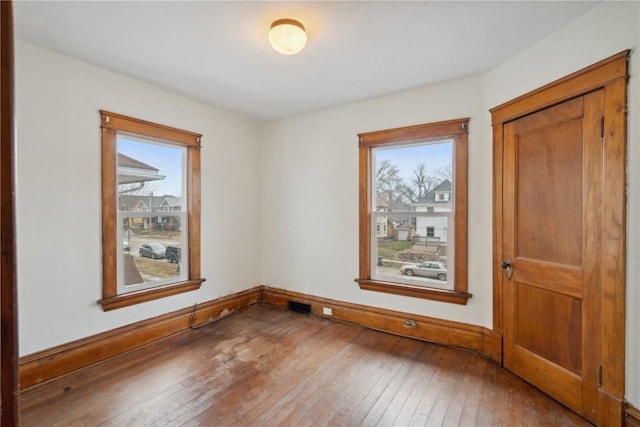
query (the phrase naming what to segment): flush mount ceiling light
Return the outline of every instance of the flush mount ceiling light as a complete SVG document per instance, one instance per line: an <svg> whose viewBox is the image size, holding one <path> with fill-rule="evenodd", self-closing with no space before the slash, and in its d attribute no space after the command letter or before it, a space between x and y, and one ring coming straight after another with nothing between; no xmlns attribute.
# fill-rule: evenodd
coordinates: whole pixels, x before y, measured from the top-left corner
<svg viewBox="0 0 640 427"><path fill-rule="evenodd" d="M298 21L291 19L278 19L272 23L269 35L269 39L270 43L275 50L281 54L290 55L296 54L302 50L306 44L307 38L304 26Z"/></svg>

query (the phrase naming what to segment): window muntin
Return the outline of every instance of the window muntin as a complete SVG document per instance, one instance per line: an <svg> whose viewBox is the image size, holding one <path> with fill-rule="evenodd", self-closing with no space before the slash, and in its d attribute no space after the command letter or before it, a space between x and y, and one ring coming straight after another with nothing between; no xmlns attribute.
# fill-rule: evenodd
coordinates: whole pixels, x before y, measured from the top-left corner
<svg viewBox="0 0 640 427"><path fill-rule="evenodd" d="M360 263L358 283L362 289L405 295L463 304L472 296L467 291L467 161L468 119L455 120L360 134L360 173ZM415 244L427 246L441 245L446 240L446 249L440 255L440 260L424 260L414 256L404 260L397 253L414 248ZM405 260L412 261L408 264L419 265L425 262L436 263L443 274L426 279L408 275L402 269ZM422 166L398 166L394 174L388 163L384 168L385 155L394 154L399 165L422 149L428 151ZM448 152L449 166L436 160L438 151ZM388 223L386 236L380 236L375 224ZM438 181L429 180L429 168L441 171ZM407 170L411 171L415 180L413 188L406 188L407 180ZM429 235L429 227L433 227L433 236ZM407 203L407 198L413 198L413 203ZM426 165L431 159L431 166ZM387 180L380 181L381 176Z"/></svg>
<svg viewBox="0 0 640 427"><path fill-rule="evenodd" d="M103 266L103 297L99 302L105 311L199 288L204 279L200 278L200 142L201 135L116 114L102 111L102 156Z"/></svg>

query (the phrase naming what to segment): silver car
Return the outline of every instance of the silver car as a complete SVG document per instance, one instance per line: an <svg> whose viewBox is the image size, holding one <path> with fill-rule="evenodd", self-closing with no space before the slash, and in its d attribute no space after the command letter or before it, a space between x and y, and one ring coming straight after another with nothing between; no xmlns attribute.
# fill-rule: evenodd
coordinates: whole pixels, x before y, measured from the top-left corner
<svg viewBox="0 0 640 427"><path fill-rule="evenodd" d="M429 261L421 264L415 265L406 265L400 268L402 273L408 276L419 276L436 278L442 281L446 281L447 277L447 271L445 265L439 262L435 262Z"/></svg>
<svg viewBox="0 0 640 427"><path fill-rule="evenodd" d="M164 245L157 243L145 243L140 247L139 252L140 257L148 257L154 259L165 259L165 253L166 249Z"/></svg>

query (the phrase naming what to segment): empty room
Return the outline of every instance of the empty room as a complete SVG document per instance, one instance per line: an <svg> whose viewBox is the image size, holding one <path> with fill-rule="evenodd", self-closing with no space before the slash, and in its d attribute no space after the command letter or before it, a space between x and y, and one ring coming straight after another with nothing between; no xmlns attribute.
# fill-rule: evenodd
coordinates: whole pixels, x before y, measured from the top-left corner
<svg viewBox="0 0 640 427"><path fill-rule="evenodd" d="M358 426L640 426L640 55L640 2L636 1L12 1L0 2L2 39L0 189L2 425L45 426L193 426Z"/></svg>

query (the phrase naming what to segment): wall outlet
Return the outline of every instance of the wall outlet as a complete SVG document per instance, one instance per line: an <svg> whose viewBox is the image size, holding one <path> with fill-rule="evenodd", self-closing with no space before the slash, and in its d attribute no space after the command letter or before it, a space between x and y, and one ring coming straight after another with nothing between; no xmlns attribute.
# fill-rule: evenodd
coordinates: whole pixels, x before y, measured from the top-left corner
<svg viewBox="0 0 640 427"><path fill-rule="evenodd" d="M332 309L327 307L323 307L323 314L326 315L331 316L332 314Z"/></svg>

